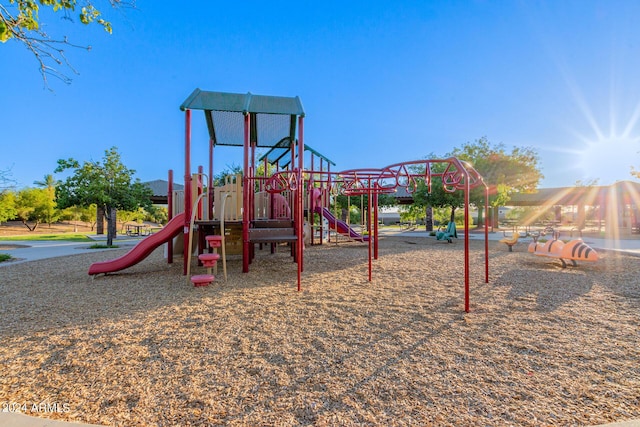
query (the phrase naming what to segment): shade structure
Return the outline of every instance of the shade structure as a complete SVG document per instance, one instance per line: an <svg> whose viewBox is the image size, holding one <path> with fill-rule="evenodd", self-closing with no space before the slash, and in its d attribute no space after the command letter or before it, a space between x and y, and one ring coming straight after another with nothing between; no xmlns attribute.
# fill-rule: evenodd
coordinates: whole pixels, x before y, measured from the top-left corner
<svg viewBox="0 0 640 427"><path fill-rule="evenodd" d="M299 97L291 97L256 95L249 93L243 94L205 91L196 88L180 107L181 110L204 110L205 117L210 138L214 145L243 146L244 141L243 130L244 121L243 116L248 113L251 117L251 142L256 147L263 147L270 148L288 146L295 140L297 117L304 117L305 113Z"/></svg>

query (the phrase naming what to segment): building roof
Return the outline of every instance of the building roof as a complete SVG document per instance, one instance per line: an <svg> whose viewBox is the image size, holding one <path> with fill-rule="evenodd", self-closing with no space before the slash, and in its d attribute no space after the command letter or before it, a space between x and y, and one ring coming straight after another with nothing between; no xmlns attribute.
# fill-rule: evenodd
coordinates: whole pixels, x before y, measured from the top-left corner
<svg viewBox="0 0 640 427"><path fill-rule="evenodd" d="M168 186L168 181L159 179L151 181L145 182L143 184L152 190L153 196L167 196ZM183 190L185 185L175 183L174 182L173 187L174 190Z"/></svg>
<svg viewBox="0 0 640 427"><path fill-rule="evenodd" d="M168 181L159 179L142 183L146 186L152 190L151 202L154 204L168 204ZM184 190L184 185L175 183L173 185L173 190Z"/></svg>
<svg viewBox="0 0 640 427"><path fill-rule="evenodd" d="M620 181L608 186L561 187L553 188L542 188L530 193L516 193L511 195L510 200L506 205L511 206L569 206L581 204L591 206L602 205L613 200L616 203L631 204L640 205L640 182L624 181ZM413 203L413 195L407 191L405 187L398 187L393 195L400 204L409 204Z"/></svg>
<svg viewBox="0 0 640 427"><path fill-rule="evenodd" d="M510 200L507 204L511 206L529 206L558 205L567 206L584 204L585 205L600 205L605 203L608 198L614 197L619 202L629 204L633 202L637 204L640 199L640 183L629 181L620 181L608 186L559 187L557 188L543 188L531 193L516 193L511 195Z"/></svg>

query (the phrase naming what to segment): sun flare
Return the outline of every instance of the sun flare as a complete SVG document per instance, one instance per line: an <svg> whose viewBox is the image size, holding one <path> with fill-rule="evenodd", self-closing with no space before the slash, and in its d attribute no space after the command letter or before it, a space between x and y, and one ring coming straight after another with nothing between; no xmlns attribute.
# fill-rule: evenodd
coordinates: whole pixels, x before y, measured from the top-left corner
<svg viewBox="0 0 640 427"><path fill-rule="evenodd" d="M605 137L595 140L584 140L583 147L576 150L576 161L574 167L579 171L580 179L584 182L596 181L600 184L605 185L611 184L612 177L626 177L631 180L631 167L635 165L636 169L640 164L640 138L633 138L613 136L611 137Z"/></svg>

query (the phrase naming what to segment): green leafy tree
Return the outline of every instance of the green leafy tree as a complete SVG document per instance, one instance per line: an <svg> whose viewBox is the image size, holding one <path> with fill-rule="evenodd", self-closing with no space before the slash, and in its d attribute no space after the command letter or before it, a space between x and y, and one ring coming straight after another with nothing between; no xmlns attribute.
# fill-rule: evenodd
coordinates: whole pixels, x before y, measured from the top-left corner
<svg viewBox="0 0 640 427"><path fill-rule="evenodd" d="M106 150L102 163L98 161L86 162L81 165L76 159L58 160L57 173L71 169L74 173L56 187L56 198L59 208L65 208L76 205L87 207L93 204L103 209L107 220L107 245L112 245L117 229L117 209L133 211L141 207L151 207L151 190L137 179L133 180L135 170L129 169L121 163L121 159L116 147Z"/></svg>
<svg viewBox="0 0 640 427"><path fill-rule="evenodd" d="M124 232L125 224L131 222L142 223L143 220L146 214L145 210L141 208L134 211L122 210L117 211L117 219L121 224L121 232Z"/></svg>
<svg viewBox="0 0 640 427"><path fill-rule="evenodd" d="M96 208L94 204L88 207L74 206L63 209L58 210L59 214L59 220L65 220L73 222L74 227L74 232L78 232L78 222L86 223L88 227L90 227L92 231L96 222Z"/></svg>
<svg viewBox="0 0 640 427"><path fill-rule="evenodd" d="M146 209L146 214L144 220L147 221L153 222L157 224L161 224L162 225L168 223L168 209L165 207L152 205L150 208Z"/></svg>
<svg viewBox="0 0 640 427"><path fill-rule="evenodd" d="M101 11L94 6L93 0L0 0L0 42L14 41L20 43L36 57L43 80L47 83L47 75L54 75L69 84L70 78L56 67L62 65L67 66L71 71L75 72L65 56L65 47L81 47L70 42L66 36L55 38L45 31L40 18L42 10L47 10L62 14L66 21L73 21L75 17L83 24L87 25L94 23L102 27L107 33L112 34L112 26L110 22L104 19ZM134 5L134 1L108 0L109 5L114 8ZM89 50L91 46L82 48Z"/></svg>
<svg viewBox="0 0 640 427"><path fill-rule="evenodd" d="M16 197L14 192L9 190L5 190L0 192L0 223L10 220L14 219L17 214L16 206L15 205Z"/></svg>
<svg viewBox="0 0 640 427"><path fill-rule="evenodd" d="M489 203L493 210L494 226L497 219L496 208L506 204L510 199L510 195L516 192L527 192L535 190L543 176L539 168L539 161L537 152L531 147L513 147L510 152L501 144L491 144L485 136L472 143L468 142L461 147L453 150L450 155L469 162L480 174L489 188ZM483 186L478 186L470 192L470 202L478 208L478 225L481 225L485 197Z"/></svg>
<svg viewBox="0 0 640 427"><path fill-rule="evenodd" d="M34 181L34 184L39 187L44 189L46 191L48 198L48 202L46 207L47 215L46 221L50 227L52 222L56 220L55 188L58 182L53 176L52 174L46 174L42 181Z"/></svg>
<svg viewBox="0 0 640 427"><path fill-rule="evenodd" d="M26 188L18 192L15 204L16 210L16 215L29 231L34 231L40 223L48 221L47 220L49 212L50 200L49 202L47 191L43 189L33 188ZM33 223L30 226L29 222Z"/></svg>

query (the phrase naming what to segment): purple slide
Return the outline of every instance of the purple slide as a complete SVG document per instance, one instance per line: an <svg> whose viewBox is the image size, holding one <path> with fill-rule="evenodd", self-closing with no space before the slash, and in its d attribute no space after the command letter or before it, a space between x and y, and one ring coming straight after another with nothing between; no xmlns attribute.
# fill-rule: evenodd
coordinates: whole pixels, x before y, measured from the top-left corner
<svg viewBox="0 0 640 427"><path fill-rule="evenodd" d="M88 272L89 275L96 275L102 273L107 273L114 272L125 269L134 265L145 259L149 255L159 246L173 238L183 231L184 221L184 213L180 213L173 218L158 232L147 237L139 242L128 252L122 256L112 260L101 262L97 262L91 265Z"/></svg>
<svg viewBox="0 0 640 427"><path fill-rule="evenodd" d="M369 236L363 236L352 229L348 224L343 221L336 218L331 212L328 208L325 208L318 206L315 207L315 212L321 214L328 220L330 228L336 230L339 234L347 235L351 238L355 240L363 242L369 240Z"/></svg>

